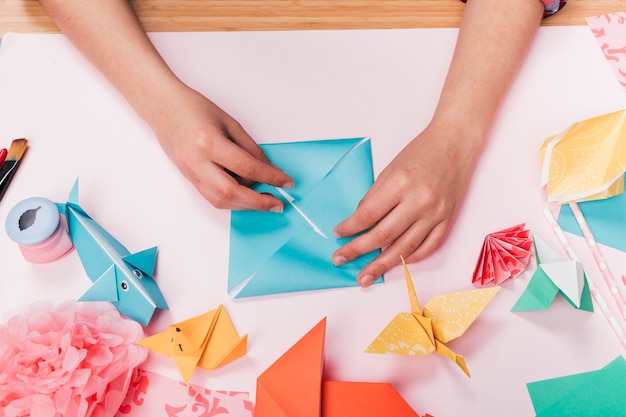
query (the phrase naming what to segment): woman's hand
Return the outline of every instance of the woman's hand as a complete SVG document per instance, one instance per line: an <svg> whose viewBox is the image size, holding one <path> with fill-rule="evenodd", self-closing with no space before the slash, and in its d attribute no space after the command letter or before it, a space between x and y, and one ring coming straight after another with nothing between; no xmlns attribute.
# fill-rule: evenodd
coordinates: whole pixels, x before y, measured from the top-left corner
<svg viewBox="0 0 626 417"><path fill-rule="evenodd" d="M338 265L348 262L373 250L384 248L380 255L361 271L357 279L360 285L367 286L392 267L400 263L401 255L408 262L414 262L424 258L439 246L451 225L459 209L479 151L480 141L461 137L463 133L429 126L400 152L379 176L354 213L335 228L335 235L345 237L365 232L335 252L333 262Z"/></svg>
<svg viewBox="0 0 626 417"><path fill-rule="evenodd" d="M361 271L357 279L361 285L366 286L399 262L402 255L409 263L422 259L440 245L458 211L478 156L496 113L504 96L522 63L534 38L543 13L543 4L539 1L515 0L471 0L465 8L453 57L433 119L428 127L403 150L380 175L353 215L336 227L336 234L346 237L365 232L335 252L333 262L342 264L375 249L386 248L379 256Z"/></svg>
<svg viewBox="0 0 626 417"><path fill-rule="evenodd" d="M172 94L168 94L167 100L149 119L162 147L181 172L212 205L218 208L237 210L247 209L282 212L282 201L270 195L259 193L249 188L251 184L258 182L276 186L289 188L293 187L293 180L278 168L272 165L262 150L246 132L239 123L212 102L199 93L181 83Z"/></svg>

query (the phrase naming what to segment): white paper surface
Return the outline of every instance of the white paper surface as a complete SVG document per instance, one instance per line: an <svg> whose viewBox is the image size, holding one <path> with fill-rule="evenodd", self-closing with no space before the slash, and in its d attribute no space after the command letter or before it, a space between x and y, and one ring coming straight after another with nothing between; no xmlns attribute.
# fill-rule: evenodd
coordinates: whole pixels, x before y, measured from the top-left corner
<svg viewBox="0 0 626 417"><path fill-rule="evenodd" d="M27 137L31 146L0 207L2 223L11 207L22 199L37 195L64 202L76 177L80 177L80 202L87 212L132 252L158 245L156 279L171 309L157 314L146 332L151 334L224 303L239 333L249 333L249 355L215 371L196 370L191 382L212 388L254 391L257 376L323 317L328 317L325 351L325 378L338 380L391 382L419 414L429 413L438 417L468 415L534 415L524 383L596 369L623 353L599 309L592 314L574 309L560 298L546 311L515 313L509 311L529 281L534 264L523 275L508 282L465 335L448 345L465 357L472 376L470 380L451 362L439 356L413 357L365 354L363 350L396 313L410 309L401 268L388 272L385 285L239 300L229 300L226 289L230 213L212 208L169 162L148 128L121 97L60 35L6 35L0 50L0 142L6 147L14 137ZM177 74L236 118L258 142L267 142L371 136L376 174L427 124L435 108L454 45L457 29L419 29L415 30L192 33L151 34L153 41ZM485 235L523 222L555 248L560 247L540 213L547 203L539 182L539 147L545 138L561 131L573 122L626 107L626 98L587 27L542 27L529 57L499 115L458 219L443 247L425 261L410 266L419 298L424 302L440 293L471 289L471 275ZM42 299L54 302L77 298L91 285L76 254L46 265L27 264L3 230L0 234L0 307L2 314ZM151 353L145 368L173 378L180 377L173 361ZM581 238L571 238L591 277L601 283L599 274ZM602 248L610 266L624 265L624 254Z"/></svg>

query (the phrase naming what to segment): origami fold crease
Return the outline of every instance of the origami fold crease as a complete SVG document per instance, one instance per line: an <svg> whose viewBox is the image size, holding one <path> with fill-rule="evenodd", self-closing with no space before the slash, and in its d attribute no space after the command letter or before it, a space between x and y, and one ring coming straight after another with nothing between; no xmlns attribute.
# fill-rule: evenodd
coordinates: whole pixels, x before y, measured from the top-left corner
<svg viewBox="0 0 626 417"><path fill-rule="evenodd" d="M365 138L283 143L261 145L271 161L293 177L295 184L294 189L283 189L260 184L255 187L257 191L271 193L284 201L283 213L248 211L232 211L231 216L231 225L228 282L228 291L234 297L244 297L291 292L353 286L357 286L356 276L380 251L374 251L342 266L335 266L331 261L332 253L352 238L333 238L333 228L352 213L373 182L371 147L369 139Z"/></svg>

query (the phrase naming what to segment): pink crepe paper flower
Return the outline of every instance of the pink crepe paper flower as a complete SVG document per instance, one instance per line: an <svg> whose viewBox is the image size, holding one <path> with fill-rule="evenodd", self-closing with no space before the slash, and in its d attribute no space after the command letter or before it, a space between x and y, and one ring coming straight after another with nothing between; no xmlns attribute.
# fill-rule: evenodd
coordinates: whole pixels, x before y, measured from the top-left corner
<svg viewBox="0 0 626 417"><path fill-rule="evenodd" d="M143 337L143 330L139 323L125 318L109 303L86 303L66 302L54 308L44 303L33 304L22 314L17 314L8 319L7 324L0 324L0 417L53 417L114 416L124 399L136 367L146 359L148 350L134 343Z"/></svg>

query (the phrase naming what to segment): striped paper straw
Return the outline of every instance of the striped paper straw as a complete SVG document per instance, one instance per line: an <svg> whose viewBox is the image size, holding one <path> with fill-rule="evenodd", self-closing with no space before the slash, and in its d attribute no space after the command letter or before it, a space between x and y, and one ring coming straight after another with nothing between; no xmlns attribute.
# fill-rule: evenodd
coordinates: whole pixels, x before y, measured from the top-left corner
<svg viewBox="0 0 626 417"><path fill-rule="evenodd" d="M626 332L591 278L587 276L587 280L590 290L590 292L609 324L624 348L626 349ZM543 210L544 216L562 246L571 260L581 263L580 259L575 252L561 228L550 210L547 208Z"/></svg>
<svg viewBox="0 0 626 417"><path fill-rule="evenodd" d="M606 284L617 306L622 318L626 321L626 301L617 286L617 282L613 276L604 258L582 213L577 203L572 201L569 205L580 228L583 233L586 242L592 254L596 264L600 270Z"/></svg>

